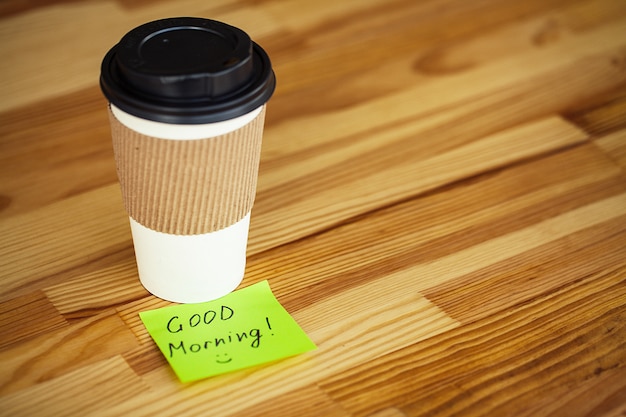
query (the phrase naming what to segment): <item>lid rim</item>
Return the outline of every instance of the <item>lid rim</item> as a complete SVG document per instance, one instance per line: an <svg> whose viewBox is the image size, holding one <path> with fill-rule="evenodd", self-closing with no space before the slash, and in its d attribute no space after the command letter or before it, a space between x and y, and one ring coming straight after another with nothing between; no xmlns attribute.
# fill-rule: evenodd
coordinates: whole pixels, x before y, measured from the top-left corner
<svg viewBox="0 0 626 417"><path fill-rule="evenodd" d="M251 41L251 59L253 66L252 78L236 90L214 97L199 95L195 97L180 97L154 96L128 83L120 72L118 50L122 47L120 42L108 51L101 64L100 86L104 95L112 104L131 115L158 122L177 124L201 124L218 122L241 116L265 104L272 96L276 87L276 79L267 53L255 42ZM146 34L151 24L161 28L171 22L177 25L185 23L185 19L191 19L195 22L199 19L209 25L228 25L207 19L195 18L172 18L148 23L138 27ZM126 34L122 39L127 38L130 34Z"/></svg>

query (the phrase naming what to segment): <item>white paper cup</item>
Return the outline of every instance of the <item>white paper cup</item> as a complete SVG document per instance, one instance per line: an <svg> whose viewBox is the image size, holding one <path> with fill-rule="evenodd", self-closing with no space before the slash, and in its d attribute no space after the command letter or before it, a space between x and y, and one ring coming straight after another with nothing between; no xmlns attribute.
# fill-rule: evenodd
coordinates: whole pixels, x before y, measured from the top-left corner
<svg viewBox="0 0 626 417"><path fill-rule="evenodd" d="M181 303L194 303L212 300L232 292L244 277L250 214L255 196L266 103L274 91L275 79L267 54L239 29L212 20L193 18L173 18L148 23L132 30L107 55L102 63L101 86L110 103L110 116L114 151L124 204L129 215L140 281L147 290L160 298Z"/></svg>

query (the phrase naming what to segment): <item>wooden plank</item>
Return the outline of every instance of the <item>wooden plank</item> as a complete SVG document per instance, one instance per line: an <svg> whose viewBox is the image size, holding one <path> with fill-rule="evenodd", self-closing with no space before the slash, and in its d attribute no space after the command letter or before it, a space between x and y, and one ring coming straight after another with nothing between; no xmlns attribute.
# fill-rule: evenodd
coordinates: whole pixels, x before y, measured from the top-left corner
<svg viewBox="0 0 626 417"><path fill-rule="evenodd" d="M0 218L5 218L13 214L25 212L59 200L117 182L106 109L106 102L98 90L93 88L49 101L43 101L25 111L20 109L2 113L0 118L4 121L0 127L0 133L3 139L0 143L0 174L1 192L8 201L0 214Z"/></svg>
<svg viewBox="0 0 626 417"><path fill-rule="evenodd" d="M35 284L28 287L28 291L45 288L63 281L63 276L54 275L62 271L88 263L113 252L130 247L132 243L128 219L122 204L118 184L78 195L29 213L13 216L0 222L0 235L6 236L0 243L0 250L4 254L0 259L0 275L2 282L0 289L0 297L4 298L13 297L20 294L20 288L25 288L26 283Z"/></svg>
<svg viewBox="0 0 626 417"><path fill-rule="evenodd" d="M341 408L338 404L334 402L316 386L308 386L280 396L233 414L228 414L229 417L253 417L276 416L283 415L288 411L292 415L302 417L317 417L321 416L334 417L347 417L351 415Z"/></svg>
<svg viewBox="0 0 626 417"><path fill-rule="evenodd" d="M8 416L18 416L41 417L53 415L58 416L66 416L85 415L114 405L121 401L129 399L142 394L147 394L148 387L127 365L118 355L80 368L66 374L11 394L0 396L1 407L0 414Z"/></svg>
<svg viewBox="0 0 626 417"><path fill-rule="evenodd" d="M150 295L132 302L128 302L117 309L119 315L124 322L127 328L131 330L140 343L140 345L131 350L124 352L123 356L135 372L142 376L149 372L161 367L169 368L165 359L154 343L146 328L139 317L141 311L153 310L171 305L173 304Z"/></svg>
<svg viewBox="0 0 626 417"><path fill-rule="evenodd" d="M35 291L24 296L8 300L0 305L0 349L3 349L10 345L45 333L50 332L66 327L68 323L46 296L45 294L39 291Z"/></svg>
<svg viewBox="0 0 626 417"><path fill-rule="evenodd" d="M355 177L361 178L371 176L376 169L386 170L394 168L394 164L401 164L404 169L409 170L414 165L421 170L422 180L426 180L431 172L425 171L430 161L450 164L458 155L467 152L469 158L476 152L483 152L487 146L493 153L498 151L488 142L503 138L502 146L514 146L520 142L527 142L532 147L535 134L544 136L544 142L550 143L557 137L566 142L554 142L552 146L557 147L582 141L587 135L572 125L557 117L550 117L518 124L489 133L481 132L480 127L473 123L477 121L468 117L456 120L457 124L445 129L440 128L432 129L420 118L414 121L401 123L397 125L387 125L373 130L366 134L352 135L344 139L337 140L333 144L291 154L287 158L274 161L262 162L260 180L266 184L260 188L258 195L259 203L263 203L263 196L272 191L277 192L283 187L293 185L304 180L314 184L328 176L339 177L334 181L354 181ZM518 149L509 149L509 153L517 151L520 160L526 155ZM494 162L489 152L484 159L484 163ZM295 163L301 168L300 172L292 172ZM536 153L545 152L545 148L536 148Z"/></svg>
<svg viewBox="0 0 626 417"><path fill-rule="evenodd" d="M148 344L144 344L134 349L126 351L122 356L136 374L143 376L158 369L165 370L167 373L167 379L177 379L176 375L174 374L162 353L159 350L155 349L151 342L148 342Z"/></svg>
<svg viewBox="0 0 626 417"><path fill-rule="evenodd" d="M100 269L96 271L82 274L75 278L65 280L61 283L46 288L45 293L56 308L67 317L72 318L83 316L89 314L89 312L98 311L112 306L148 296L149 294L141 284L138 277L134 255L129 251L124 262Z"/></svg>
<svg viewBox="0 0 626 417"><path fill-rule="evenodd" d="M139 341L143 344L151 342L151 338L140 318L138 314L142 311L151 310L165 307L175 304L151 295L135 301L129 302L117 309L120 317L128 328L133 332Z"/></svg>
<svg viewBox="0 0 626 417"><path fill-rule="evenodd" d="M499 171L467 183L462 182L453 187L373 213L319 235L251 257L248 264L246 283L271 278L274 290L282 303L292 311L314 303L329 295L420 263L428 263L495 238L533 225L541 221L587 204L622 193L626 190L620 169L595 148L589 145Z"/></svg>
<svg viewBox="0 0 626 417"><path fill-rule="evenodd" d="M576 233L572 233L560 239L501 262L495 263L462 277L425 290L424 295L454 318L465 323L502 312L568 285L574 280L586 276L597 275L626 259L626 217L620 217L612 221Z"/></svg>
<svg viewBox="0 0 626 417"><path fill-rule="evenodd" d="M449 41L428 51L415 62L415 68L424 73L434 75L451 74L489 64L497 60L511 58L522 53L555 45L570 37L580 35L626 16L626 6L622 3L606 0L598 1L576 1L543 11L503 25L496 25L473 36L467 36Z"/></svg>
<svg viewBox="0 0 626 417"><path fill-rule="evenodd" d="M538 416L549 415L562 406L557 400L564 394L567 401L573 399L567 391L603 374L610 379L623 377L624 341L620 335L624 324L624 312L626 265L585 277L549 296L536 299L512 311L485 318L414 345L330 378L321 388L354 415L364 415L367 410L389 406L398 407L409 416L430 414L434 415L534 415ZM613 387L586 406L591 409L618 392L624 384ZM534 404L544 404L551 400L553 406L545 409L535 408L528 414L530 398ZM577 317L563 327L562 317ZM579 415L578 410L562 409L566 414Z"/></svg>
<svg viewBox="0 0 626 417"><path fill-rule="evenodd" d="M422 264L417 264L391 274L385 278L390 282L399 282L406 281L414 277L422 277L416 288L422 291L474 272L487 266L496 263L512 258L527 251L535 249L582 230L614 220L619 221L626 213L626 194L620 194L543 221L532 226L495 238L428 263Z"/></svg>
<svg viewBox="0 0 626 417"><path fill-rule="evenodd" d="M534 392L526 393L517 401L519 405L515 408L509 408L520 416L527 417L543 415L561 415L611 417L623 415L626 410L626 373L623 368L616 368L614 364L609 364L609 368L605 369L605 359L598 362L596 368L583 379L570 384L561 376L560 381L564 385L557 385L557 380L549 385L539 399ZM615 329L611 327L607 329L609 333ZM521 406L522 401L525 401L525 407Z"/></svg>
<svg viewBox="0 0 626 417"><path fill-rule="evenodd" d="M138 342L134 336L124 325L113 309L109 311L74 324L64 329L57 330L21 343L12 345L8 348L2 351L1 361L3 371L0 375L0 394L4 395L19 391L85 366L120 354L137 346Z"/></svg>
<svg viewBox="0 0 626 417"><path fill-rule="evenodd" d="M407 415L398 409L394 407L395 408L386 408L378 412L368 415L368 417L407 417Z"/></svg>
<svg viewBox="0 0 626 417"><path fill-rule="evenodd" d="M593 142L614 159L622 168L626 170L626 129L619 130L605 136L601 137Z"/></svg>
<svg viewBox="0 0 626 417"><path fill-rule="evenodd" d="M362 148L358 148L359 155L351 158L350 152L341 153L346 159L303 177L289 181L269 190L259 192L253 212L249 246L254 252L322 230L330 225L339 223L345 219L379 207L382 200L388 203L397 202L462 178L470 177L507 164L581 142L586 135L557 119L549 119L501 132L466 144L448 144L446 138L439 137L438 143L419 141L419 132L402 132L400 141L377 149L364 152ZM382 131L376 138L376 143L384 143L381 137L389 137L389 131ZM470 162L480 162L473 166ZM289 175L282 178L293 178Z"/></svg>
<svg viewBox="0 0 626 417"><path fill-rule="evenodd" d="M572 112L566 115L567 119L592 135L598 137L606 135L617 131L626 129L626 88L622 87L614 92L615 97L608 101L598 105ZM622 58L615 56L614 65L618 66L622 62Z"/></svg>

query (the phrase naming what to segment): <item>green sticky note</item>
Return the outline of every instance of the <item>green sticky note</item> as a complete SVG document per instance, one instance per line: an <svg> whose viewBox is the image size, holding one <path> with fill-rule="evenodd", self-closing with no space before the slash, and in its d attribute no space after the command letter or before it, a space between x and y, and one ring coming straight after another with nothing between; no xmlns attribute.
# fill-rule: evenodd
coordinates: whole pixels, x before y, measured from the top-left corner
<svg viewBox="0 0 626 417"><path fill-rule="evenodd" d="M295 355L315 349L315 345L273 295L267 280L232 293L217 300L204 303L178 305L140 313L141 320L181 381L187 382L237 370Z"/></svg>

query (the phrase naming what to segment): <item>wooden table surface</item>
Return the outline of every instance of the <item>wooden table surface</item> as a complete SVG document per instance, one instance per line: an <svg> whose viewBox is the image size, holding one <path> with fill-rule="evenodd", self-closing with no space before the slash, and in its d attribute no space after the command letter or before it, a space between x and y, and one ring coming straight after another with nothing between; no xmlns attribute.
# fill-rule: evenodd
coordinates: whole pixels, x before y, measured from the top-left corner
<svg viewBox="0 0 626 417"><path fill-rule="evenodd" d="M428 0L179 0L7 1L0 3L0 416L434 416L626 416L626 2L619 0ZM139 320L138 312L171 304L147 294L138 280L131 237L115 171L106 106L98 85L100 62L106 51L133 27L154 19L182 15L218 19L243 28L270 53L279 84L268 108L256 203L253 210L244 287L268 279L278 299L318 346L318 350L267 365L186 384L180 383Z"/></svg>

